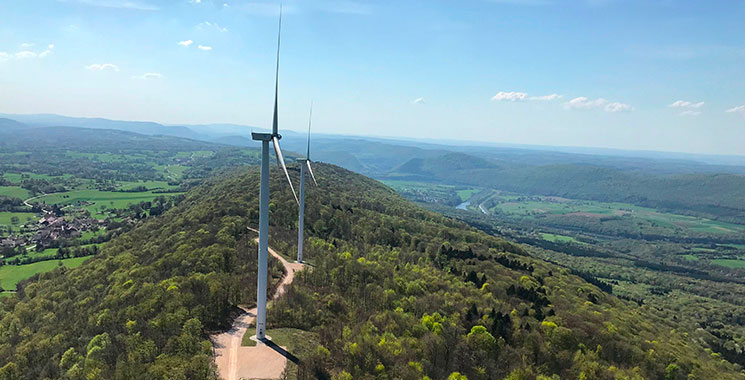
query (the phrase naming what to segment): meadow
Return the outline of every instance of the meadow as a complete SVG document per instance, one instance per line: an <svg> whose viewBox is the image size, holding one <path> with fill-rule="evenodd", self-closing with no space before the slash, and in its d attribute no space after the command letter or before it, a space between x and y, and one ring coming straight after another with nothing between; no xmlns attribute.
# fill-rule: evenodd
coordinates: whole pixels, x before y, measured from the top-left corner
<svg viewBox="0 0 745 380"><path fill-rule="evenodd" d="M176 195L176 193L160 194L152 191L138 192L118 192L91 190L75 190L73 191L51 194L40 197L36 201L50 204L73 205L81 205L80 207L87 210L95 217L103 217L107 216L105 209L118 209L125 208L136 203L151 201L155 198L162 195ZM82 202L87 202L93 204L82 204Z"/></svg>
<svg viewBox="0 0 745 380"><path fill-rule="evenodd" d="M745 260L735 259L715 259L710 261L713 263L713 264L729 268L738 269L745 269Z"/></svg>
<svg viewBox="0 0 745 380"><path fill-rule="evenodd" d="M47 272L61 265L70 268L77 267L91 257L80 257L67 259L42 261L30 264L14 266L16 265L7 265L0 267L0 286L5 290L14 290L18 282L39 273Z"/></svg>
<svg viewBox="0 0 745 380"><path fill-rule="evenodd" d="M24 200L30 198L30 192L26 189L19 186L0 186L0 195L22 199Z"/></svg>
<svg viewBox="0 0 745 380"><path fill-rule="evenodd" d="M545 240L557 243L569 243L582 244L586 244L586 243L579 241L573 237L569 236L549 233L540 233L543 240Z"/></svg>
<svg viewBox="0 0 745 380"><path fill-rule="evenodd" d="M11 226L15 226L31 222L35 223L37 219L36 213L26 212L0 212L0 225ZM18 221L14 223L12 219L17 217Z"/></svg>

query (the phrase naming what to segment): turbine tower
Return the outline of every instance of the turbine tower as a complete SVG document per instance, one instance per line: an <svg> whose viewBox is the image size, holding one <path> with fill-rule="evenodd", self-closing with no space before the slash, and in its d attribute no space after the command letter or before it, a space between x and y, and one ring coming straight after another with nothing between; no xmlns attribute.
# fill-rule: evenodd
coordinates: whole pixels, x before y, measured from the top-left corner
<svg viewBox="0 0 745 380"><path fill-rule="evenodd" d="M279 141L282 137L278 132L278 83L280 50L282 10L280 5L275 81L275 91L272 133L252 133L253 140L262 142L262 155L260 181L259 233L258 258L257 301L256 326L256 341L266 341L266 314L267 292L268 260L269 197L269 142L272 142L278 165L282 168L291 188L294 198L298 201L280 149Z"/></svg>
<svg viewBox="0 0 745 380"><path fill-rule="evenodd" d="M311 103L308 129L307 148L306 158L297 160L300 164L300 178L299 201L298 237L298 249L297 262L302 263L303 259L304 231L304 220L305 198L305 189L306 167L314 183L317 185L316 180L311 168L310 161L311 163L310 154L310 134L312 119L312 101Z"/></svg>

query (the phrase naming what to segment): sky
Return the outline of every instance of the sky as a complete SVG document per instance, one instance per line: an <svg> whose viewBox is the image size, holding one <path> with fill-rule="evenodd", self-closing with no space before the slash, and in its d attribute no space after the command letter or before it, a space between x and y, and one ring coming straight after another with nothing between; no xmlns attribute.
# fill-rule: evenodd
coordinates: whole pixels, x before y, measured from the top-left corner
<svg viewBox="0 0 745 380"><path fill-rule="evenodd" d="M357 135L465 140L485 142L745 155L745 0L432 0L426 1L284 0L280 86L280 128L301 131L307 126L309 102L314 101L314 127L317 132ZM279 2L229 0L0 0L0 113L46 113L127 120L144 120L170 124L234 123L263 127L271 126L276 39Z"/></svg>

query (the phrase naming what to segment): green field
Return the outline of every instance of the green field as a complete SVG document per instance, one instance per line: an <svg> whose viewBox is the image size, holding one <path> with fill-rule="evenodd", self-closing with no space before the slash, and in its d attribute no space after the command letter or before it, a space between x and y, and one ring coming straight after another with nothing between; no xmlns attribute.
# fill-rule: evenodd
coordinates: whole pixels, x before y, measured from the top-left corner
<svg viewBox="0 0 745 380"><path fill-rule="evenodd" d="M479 192L481 190L477 189L462 189L464 190L459 190L458 189L457 194L463 202L464 202L470 199L474 194Z"/></svg>
<svg viewBox="0 0 745 380"><path fill-rule="evenodd" d="M125 190L133 189L140 186L143 186L149 190L171 190L177 188L177 186L170 186L167 181L140 181L134 182L120 181L116 183L120 189Z"/></svg>
<svg viewBox="0 0 745 380"><path fill-rule="evenodd" d="M557 243L567 243L586 244L582 242L577 240L573 237L564 235L560 235L548 233L540 233L541 237L545 240Z"/></svg>
<svg viewBox="0 0 745 380"><path fill-rule="evenodd" d="M91 212L92 216L105 216L106 214L101 210L101 206L105 206L107 209L116 208L125 208L132 204L136 204L145 201L151 201L155 198L162 195L174 195L174 193L164 194L154 193L153 191L139 192L115 192L91 190L75 190L67 192L51 194L38 198L37 202L44 202L48 204L62 204L67 205L85 201L94 203L91 205L83 206L83 208Z"/></svg>
<svg viewBox="0 0 745 380"><path fill-rule="evenodd" d="M699 260L700 259L696 256L691 254L685 254L687 255L683 255L683 258L688 261L695 262Z"/></svg>
<svg viewBox="0 0 745 380"><path fill-rule="evenodd" d="M713 264L729 268L738 269L745 269L745 260L733 259L715 259L711 261Z"/></svg>
<svg viewBox="0 0 745 380"><path fill-rule="evenodd" d="M56 268L61 264L70 268L77 267L91 257L81 257L77 258L72 258L68 259L43 261L31 264L14 266L12 265L8 265L0 267L0 286L6 290L14 290L18 282L39 273L47 272Z"/></svg>
<svg viewBox="0 0 745 380"><path fill-rule="evenodd" d="M83 240L87 240L92 238L98 236L102 235L106 233L106 231L104 228L100 228L96 231L89 230L82 233L80 239Z"/></svg>
<svg viewBox="0 0 745 380"><path fill-rule="evenodd" d="M28 212L0 212L0 225L10 225L12 226L24 224L31 222L35 223L37 219L36 214ZM12 223L13 216L18 218L18 223Z"/></svg>
<svg viewBox="0 0 745 380"><path fill-rule="evenodd" d="M29 191L25 189L18 186L0 186L0 195L5 196L23 199L23 200L28 199L30 195Z"/></svg>

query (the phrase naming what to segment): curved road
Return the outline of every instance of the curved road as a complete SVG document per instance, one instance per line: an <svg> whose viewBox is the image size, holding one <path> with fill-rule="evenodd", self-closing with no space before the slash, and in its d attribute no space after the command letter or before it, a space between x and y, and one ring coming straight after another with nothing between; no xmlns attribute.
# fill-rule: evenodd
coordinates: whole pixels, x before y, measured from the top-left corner
<svg viewBox="0 0 745 380"><path fill-rule="evenodd" d="M220 377L225 380L237 380L245 378L252 379L265 379L278 378L284 370L287 360L270 348L262 344L255 347L242 347L242 340L250 325L254 321L256 314L256 308L249 309L241 308L244 312L234 320L231 329L223 333L211 336L215 351L215 359ZM285 293L286 286L293 281L295 272L303 269L304 265L296 262L289 262L270 247L268 248L269 253L280 261L287 272L278 285L277 289L271 299L277 299ZM248 229L257 233L258 231L249 227Z"/></svg>

